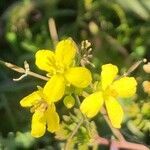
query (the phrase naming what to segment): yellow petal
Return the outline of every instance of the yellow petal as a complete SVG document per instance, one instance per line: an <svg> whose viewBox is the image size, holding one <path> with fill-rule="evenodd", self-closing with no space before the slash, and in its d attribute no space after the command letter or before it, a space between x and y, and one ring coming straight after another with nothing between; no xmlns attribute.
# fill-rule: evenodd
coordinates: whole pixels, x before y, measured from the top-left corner
<svg viewBox="0 0 150 150"><path fill-rule="evenodd" d="M34 92L29 95L25 97L20 101L20 105L23 107L32 107L30 106L34 105L34 103L37 103L35 102L41 99L41 97L39 95L39 91L35 91L37 92Z"/></svg>
<svg viewBox="0 0 150 150"><path fill-rule="evenodd" d="M117 100L113 97L109 97L108 99L105 99L105 103L108 115L111 122L113 126L113 127L118 128L122 127L121 126L121 125L123 118L123 110L121 106Z"/></svg>
<svg viewBox="0 0 150 150"><path fill-rule="evenodd" d="M87 116L87 117L91 118L95 116L100 110L100 109L103 104L103 99L102 94L101 92L98 92L94 93L85 98L81 104L80 108L81 112Z"/></svg>
<svg viewBox="0 0 150 150"><path fill-rule="evenodd" d="M107 87L108 86L110 85L115 78L118 72L118 70L117 66L110 64L106 64L102 66L101 79L102 88L104 91Z"/></svg>
<svg viewBox="0 0 150 150"><path fill-rule="evenodd" d="M86 87L91 83L92 79L91 74L89 70L83 67L73 67L75 68L71 68L66 72L65 76L69 83L70 83L75 86L79 88L84 88Z"/></svg>
<svg viewBox="0 0 150 150"><path fill-rule="evenodd" d="M47 109L46 114L47 126L48 128L46 129L50 132L54 132L58 130L60 126L59 125L60 120L59 117L58 113L56 112L55 105L53 104Z"/></svg>
<svg viewBox="0 0 150 150"><path fill-rule="evenodd" d="M135 79L136 78L130 77L124 77L116 81L112 84L113 89L118 93L118 96L124 98L133 96L136 92L136 89L137 83Z"/></svg>
<svg viewBox="0 0 150 150"><path fill-rule="evenodd" d="M55 53L56 55L57 60L63 64L63 65L67 67L68 66L72 63L78 49L76 44L71 38L67 38L69 39L63 40L61 41L57 44Z"/></svg>
<svg viewBox="0 0 150 150"><path fill-rule="evenodd" d="M37 111L33 114L32 118L31 133L32 136L37 138L43 136L45 132L46 128L46 120L44 114L38 111Z"/></svg>
<svg viewBox="0 0 150 150"><path fill-rule="evenodd" d="M35 62L39 69L46 71L52 74L55 70L55 62L56 64L55 60L55 56L53 52L49 50L41 50L37 51L37 52L35 56L36 60L36 62Z"/></svg>
<svg viewBox="0 0 150 150"><path fill-rule="evenodd" d="M46 96L47 97L47 101L48 103L55 102L61 99L64 94L65 88L65 80L63 76L59 75L54 75L46 84L44 88L43 92Z"/></svg>

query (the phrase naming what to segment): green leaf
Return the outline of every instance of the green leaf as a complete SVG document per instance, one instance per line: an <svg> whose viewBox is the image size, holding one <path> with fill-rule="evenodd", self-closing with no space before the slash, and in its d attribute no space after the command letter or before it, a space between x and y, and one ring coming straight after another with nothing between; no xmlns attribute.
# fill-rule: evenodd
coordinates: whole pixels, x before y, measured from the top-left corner
<svg viewBox="0 0 150 150"><path fill-rule="evenodd" d="M127 10L128 10L132 11L140 17L145 20L148 20L150 17L149 11L147 10L150 10L150 1L148 0L141 0L143 1L135 0L124 0L126 1L120 0L115 0L120 4Z"/></svg>

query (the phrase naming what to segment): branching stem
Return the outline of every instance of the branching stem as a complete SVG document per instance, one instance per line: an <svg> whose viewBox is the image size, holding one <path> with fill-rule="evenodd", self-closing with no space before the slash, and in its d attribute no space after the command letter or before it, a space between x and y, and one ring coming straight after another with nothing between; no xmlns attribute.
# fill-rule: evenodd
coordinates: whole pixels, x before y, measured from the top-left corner
<svg viewBox="0 0 150 150"><path fill-rule="evenodd" d="M38 74L29 70L30 71L26 72L26 69L23 68L18 66L11 63L5 62L1 60L0 59L0 63L12 70L13 70L22 74L26 74L40 79L47 81L49 80L49 78L45 76Z"/></svg>
<svg viewBox="0 0 150 150"><path fill-rule="evenodd" d="M125 141L121 141L111 140L104 138L103 138L98 135L96 135L94 139L94 142L101 145L111 146L115 148L115 149L119 149L132 150L149 150L149 148L143 145L135 143L133 143Z"/></svg>
<svg viewBox="0 0 150 150"><path fill-rule="evenodd" d="M65 146L65 150L70 150L70 144L74 136L77 132L80 127L84 121L83 117L78 124L70 135L67 141Z"/></svg>

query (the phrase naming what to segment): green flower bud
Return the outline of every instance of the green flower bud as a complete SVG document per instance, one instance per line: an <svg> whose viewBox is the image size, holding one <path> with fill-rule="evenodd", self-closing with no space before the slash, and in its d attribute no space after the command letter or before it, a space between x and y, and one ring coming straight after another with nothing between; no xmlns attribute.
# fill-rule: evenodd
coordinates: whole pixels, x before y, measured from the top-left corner
<svg viewBox="0 0 150 150"><path fill-rule="evenodd" d="M75 100L73 96L69 95L70 96L66 96L63 101L65 106L69 109L73 107L75 103Z"/></svg>

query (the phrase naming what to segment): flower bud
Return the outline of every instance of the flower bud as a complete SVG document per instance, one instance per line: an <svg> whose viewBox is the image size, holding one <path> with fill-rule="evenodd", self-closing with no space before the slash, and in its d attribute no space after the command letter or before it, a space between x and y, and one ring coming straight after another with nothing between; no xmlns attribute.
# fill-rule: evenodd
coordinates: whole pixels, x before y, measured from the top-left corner
<svg viewBox="0 0 150 150"><path fill-rule="evenodd" d="M73 96L69 95L70 96L66 96L63 101L65 106L69 109L73 107L75 103L75 100Z"/></svg>
<svg viewBox="0 0 150 150"><path fill-rule="evenodd" d="M143 65L143 69L146 73L150 73L150 62L146 63L148 64Z"/></svg>
<svg viewBox="0 0 150 150"><path fill-rule="evenodd" d="M143 85L144 92L150 94L150 81L145 81L144 80Z"/></svg>

